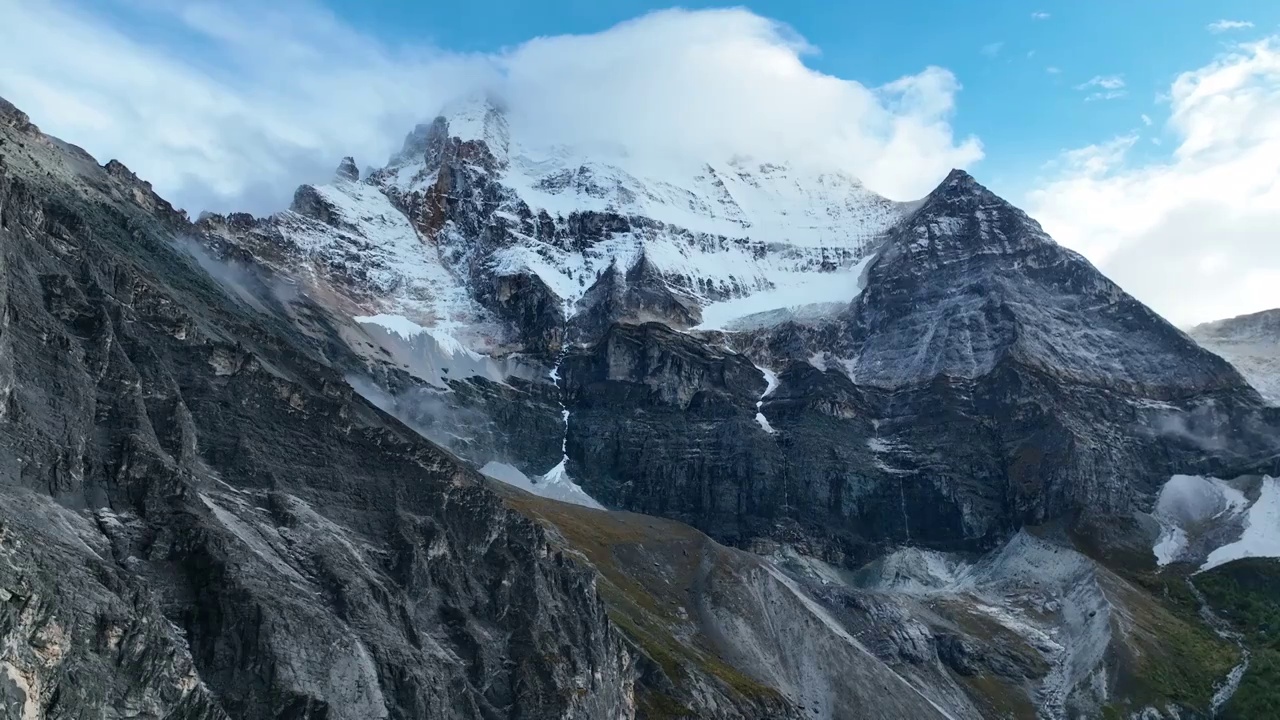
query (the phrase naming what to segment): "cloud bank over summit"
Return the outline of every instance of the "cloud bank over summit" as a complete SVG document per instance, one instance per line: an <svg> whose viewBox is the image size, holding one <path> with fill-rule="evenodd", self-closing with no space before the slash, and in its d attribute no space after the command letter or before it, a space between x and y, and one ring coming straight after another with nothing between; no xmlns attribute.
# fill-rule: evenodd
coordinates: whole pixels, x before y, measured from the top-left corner
<svg viewBox="0 0 1280 720"><path fill-rule="evenodd" d="M485 91L504 99L516 134L541 142L612 147L657 162L745 157L842 168L889 197L905 200L923 195L951 168L969 166L983 156L978 139L956 137L949 123L961 85L950 71L931 66L878 88L821 73L804 64L814 49L786 26L742 9L655 12L594 34L541 37L492 54L462 54L435 47L390 47L353 29L316 4L295 0L286 3L104 2L0 0L0 43L7 47L0 93L28 112L47 131L83 145L100 159L118 157L186 209L270 211L284 206L297 183L326 179L340 156L353 154L360 164L382 164L416 122L430 118L452 98Z"/></svg>
<svg viewBox="0 0 1280 720"><path fill-rule="evenodd" d="M410 129L458 99L485 93L502 101L516 141L528 145L568 144L601 161L625 151L628 168L667 178L672 164L724 161L740 157L842 170L895 201L921 198L953 167L970 168L984 157L983 143L956 124L981 130L992 156L976 174L1038 219L1059 242L1081 252L1128 291L1180 326L1280 306L1280 171L1274 161L1280 124L1280 36L1261 18L1193 22L1196 35L1212 37L1217 58L1192 52L1156 81L1131 63L1086 64L1050 54L1051 46L1028 47L1036 66L1021 68L1012 49L969 69L933 45L909 51L903 77L877 86L816 70L820 51L787 25L742 9L656 11L593 33L536 37L492 52L460 52L431 43L396 44L381 33L359 29L325 7L328 0L0 0L0 92L51 134L82 146L101 161L116 157L190 212L245 210L262 215L286 207L297 184L327 182L341 157L351 154L361 168L385 164ZM1045 115L1047 94L1028 94L1025 75L1071 99L1071 114ZM1067 19L1032 8L1017 17L1045 36ZM854 28L834 53L865 40ZM984 35L964 47L971 56L982 41L1004 36Z"/></svg>

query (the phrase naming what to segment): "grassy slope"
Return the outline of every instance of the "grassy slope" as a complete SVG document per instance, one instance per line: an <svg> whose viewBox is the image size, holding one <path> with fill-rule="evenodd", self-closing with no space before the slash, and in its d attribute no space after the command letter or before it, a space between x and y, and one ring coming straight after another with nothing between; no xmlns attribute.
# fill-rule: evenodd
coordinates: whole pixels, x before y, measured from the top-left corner
<svg viewBox="0 0 1280 720"><path fill-rule="evenodd" d="M1114 700L1107 710L1111 717L1125 717L1147 706L1163 708L1171 703L1207 715L1216 682L1221 681L1240 659L1237 647L1220 637L1200 619L1198 602L1184 580L1189 569L1175 566L1158 569L1148 544L1133 539L1146 536L1131 525L1132 519L1110 517L1086 527L1077 525L1070 533L1074 544L1108 571L1105 587L1110 601L1124 609L1120 632L1125 639L1116 659Z"/></svg>
<svg viewBox="0 0 1280 720"><path fill-rule="evenodd" d="M738 554L715 543L699 531L676 521L630 513L598 511L551 501L494 484L512 507L543 523L601 572L599 589L613 621L653 664L648 673L643 666L637 694L642 718L679 718L692 716L688 701L694 684L711 682L743 708L780 708L782 698L774 689L758 683L721 659L699 629L689 594L695 591L703 562L732 566L743 563ZM1108 598L1121 609L1120 635L1125 640L1115 662L1115 702L1106 710L1118 718L1147 706L1166 707L1172 703L1200 712L1207 711L1214 687L1239 660L1237 648L1220 638L1199 619L1197 602L1185 582L1185 572L1167 568L1158 574L1149 560L1122 561L1116 557L1100 557L1084 549L1103 565L1102 576ZM971 687L996 717L1030 717L1032 711L1017 689L1002 682ZM1244 704L1252 696L1242 687L1238 700ZM1280 629L1280 615L1272 627ZM1222 603L1210 598L1215 609Z"/></svg>
<svg viewBox="0 0 1280 720"><path fill-rule="evenodd" d="M687 699L694 683L713 683L744 708L767 714L782 704L780 693L751 679L718 657L695 623L696 614L688 605L688 594L696 584L700 565L709 553L716 562L734 562L733 554L693 528L675 521L624 512L606 512L556 502L495 485L513 508L539 521L564 539L566 546L582 554L600 573L599 589L611 619L657 668L641 668L642 681L636 692L642 718L692 718ZM650 676L653 669L660 670L661 677Z"/></svg>
<svg viewBox="0 0 1280 720"><path fill-rule="evenodd" d="M1221 638L1201 620L1197 601L1185 582L1185 576L1178 572L1167 570L1162 574L1135 572L1123 573L1127 580L1122 601L1129 611L1132 624L1125 646L1128 650L1122 666L1119 689L1126 702L1118 703L1116 707L1131 711L1147 706L1163 707L1171 702L1207 715L1216 683L1222 680L1239 660L1239 651L1235 646Z"/></svg>

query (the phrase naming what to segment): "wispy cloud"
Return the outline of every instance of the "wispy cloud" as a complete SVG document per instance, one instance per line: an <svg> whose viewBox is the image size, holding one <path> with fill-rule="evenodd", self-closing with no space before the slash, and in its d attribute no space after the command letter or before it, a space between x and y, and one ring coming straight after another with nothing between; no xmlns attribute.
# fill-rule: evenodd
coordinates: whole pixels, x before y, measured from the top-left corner
<svg viewBox="0 0 1280 720"><path fill-rule="evenodd" d="M1086 101L1108 100L1120 98L1126 96L1125 83L1122 75L1109 75L1105 76L1096 76L1082 84L1076 86L1077 90L1085 91L1092 90L1086 97Z"/></svg>
<svg viewBox="0 0 1280 720"><path fill-rule="evenodd" d="M1109 75L1107 76L1096 76L1082 84L1076 86L1076 90L1084 90L1096 87L1106 90L1115 90L1125 88L1125 82L1122 75Z"/></svg>
<svg viewBox="0 0 1280 720"><path fill-rule="evenodd" d="M1142 114L1140 117L1145 126L1149 127L1153 125L1153 120L1146 114Z"/></svg>
<svg viewBox="0 0 1280 720"><path fill-rule="evenodd" d="M1280 171L1273 159L1280 156L1280 94L1280 35L1261 42L1241 46L1201 68L1180 74L1167 90L1170 113L1167 132L1175 139L1167 155L1156 160L1132 151L1132 134L1064 154L1055 175L1029 195L1028 209L1062 244L1082 252L1120 285L1176 323L1189 324L1280 306L1280 243L1275 243L1275 228L1280 226ZM1164 147L1154 137L1151 147Z"/></svg>
<svg viewBox="0 0 1280 720"><path fill-rule="evenodd" d="M1061 69L1055 66L1046 66L1046 72L1050 74L1061 74Z"/></svg>
<svg viewBox="0 0 1280 720"><path fill-rule="evenodd" d="M1223 19L1206 25L1206 29L1214 33L1221 33L1233 30L1254 28L1254 23L1250 21L1231 20Z"/></svg>
<svg viewBox="0 0 1280 720"><path fill-rule="evenodd" d="M1052 16L1047 12L1040 11L1038 12L1033 12L1031 15L1031 19L1039 21L1047 20Z"/></svg>
<svg viewBox="0 0 1280 720"><path fill-rule="evenodd" d="M870 187L901 200L923 195L952 167L966 167L983 156L977 138L954 136L950 122L961 85L950 71L932 66L878 88L819 72L804 63L812 48L789 27L745 10L665 11L649 14L595 34L540 37L493 54L460 53L429 46L393 47L351 27L313 0L292 0L284 5L247 0L212 3L194 0L0 0L0 93L29 113L42 128L86 148L102 160L117 157L186 209L271 211L286 205L296 184L327 179L341 156L354 155L359 163L380 164L400 145L406 132L457 96L487 90L506 100L514 130L542 142L622 145L633 157L709 160L736 155L838 166L858 176Z"/></svg>
<svg viewBox="0 0 1280 720"><path fill-rule="evenodd" d="M1122 165L1129 151L1137 143L1138 135L1131 134L1115 138L1107 142L1065 151L1047 165L1047 169L1092 177L1104 175Z"/></svg>
<svg viewBox="0 0 1280 720"><path fill-rule="evenodd" d="M1002 40L998 42L993 42L983 46L980 50L981 54L988 57L993 58L998 56L1002 50L1005 44Z"/></svg>

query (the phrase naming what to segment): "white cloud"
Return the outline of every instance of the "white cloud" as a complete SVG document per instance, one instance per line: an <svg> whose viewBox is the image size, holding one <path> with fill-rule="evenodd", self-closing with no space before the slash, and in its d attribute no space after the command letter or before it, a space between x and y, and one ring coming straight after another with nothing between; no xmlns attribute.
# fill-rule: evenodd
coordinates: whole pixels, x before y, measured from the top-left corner
<svg viewBox="0 0 1280 720"><path fill-rule="evenodd" d="M1127 136L1064 154L1053 168L1053 175L1028 196L1028 208L1061 243L1082 252L1123 287L1176 323L1188 324L1280 306L1280 169L1273 160L1280 156L1280 36L1242 47L1206 66L1180 75L1169 90L1171 113L1168 128L1179 141L1167 158L1150 162L1133 158L1134 136Z"/></svg>
<svg viewBox="0 0 1280 720"><path fill-rule="evenodd" d="M1076 90L1095 90L1086 96L1086 101L1108 100L1120 98L1126 96L1125 83L1122 75L1109 75L1107 76L1096 76L1082 84L1076 86Z"/></svg>
<svg viewBox="0 0 1280 720"><path fill-rule="evenodd" d="M1110 75L1108 76L1096 76L1090 80L1080 85L1076 86L1076 89L1083 90L1096 87L1106 90L1117 90L1125 87L1125 82L1121 75Z"/></svg>
<svg viewBox="0 0 1280 720"><path fill-rule="evenodd" d="M1061 69L1055 66L1048 66L1045 71L1049 74L1061 74Z"/></svg>
<svg viewBox="0 0 1280 720"><path fill-rule="evenodd" d="M932 66L878 88L820 73L804 65L811 48L788 27L743 10L657 12L592 35L541 37L495 54L461 54L430 47L392 48L352 29L309 0L276 3L137 0L0 0L0 92L50 132L83 146L102 160L116 156L187 208L272 210L286 203L296 184L327 177L341 155L353 154L359 164L382 164L414 123L428 118L454 96L482 89L504 97L516 127L543 140L622 144L636 156L716 159L736 155L841 166L890 197L904 199L924 195L950 168L968 166L983 156L976 138L955 138L949 123L960 87L952 72Z"/></svg>
<svg viewBox="0 0 1280 720"><path fill-rule="evenodd" d="M1046 20L1051 17L1050 13L1046 12L1033 12L1030 17L1034 20Z"/></svg>
<svg viewBox="0 0 1280 720"><path fill-rule="evenodd" d="M1084 177L1098 177L1103 176L1121 165L1126 155L1138 139L1136 135L1127 135L1115 138L1109 141L1063 152L1056 160L1046 165L1048 169L1062 172L1070 175Z"/></svg>
<svg viewBox="0 0 1280 720"><path fill-rule="evenodd" d="M981 54L988 57L993 58L998 56L1005 44L1002 40L998 42L993 42L983 46L980 50Z"/></svg>
<svg viewBox="0 0 1280 720"><path fill-rule="evenodd" d="M296 183L327 177L342 154L353 154L363 161L385 156L407 129L447 98L495 72L487 60L423 49L399 54L375 44L315 9L260 4L251 15L233 12L233 7L194 2L110 6L123 14L108 22L108 3L90 5L51 0L0 0L0 48L0 93L29 114L43 130L85 147L102 161L118 157L168 197L194 210L206 207L264 210L286 204ZM147 13L157 36L171 40L143 42L127 33L136 28L132 10Z"/></svg>
<svg viewBox="0 0 1280 720"><path fill-rule="evenodd" d="M1209 24L1205 27L1211 32L1216 33L1221 33L1233 30L1254 28L1254 23L1250 21L1243 21L1223 19Z"/></svg>
<svg viewBox="0 0 1280 720"><path fill-rule="evenodd" d="M1153 120L1146 114L1141 114L1140 117L1145 126L1149 127L1153 125Z"/></svg>

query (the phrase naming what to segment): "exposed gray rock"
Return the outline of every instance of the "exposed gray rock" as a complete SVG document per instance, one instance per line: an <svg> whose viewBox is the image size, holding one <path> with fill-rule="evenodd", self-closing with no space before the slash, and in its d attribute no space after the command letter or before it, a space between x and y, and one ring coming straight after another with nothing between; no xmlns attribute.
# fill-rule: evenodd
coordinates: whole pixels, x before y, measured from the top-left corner
<svg viewBox="0 0 1280 720"><path fill-rule="evenodd" d="M190 230L179 213L156 213L157 202L122 167L101 169L19 123L3 127L7 160L0 174L0 496L0 635L3 639L4 700L23 717L320 718L625 718L634 715L634 655L610 627L591 575L549 544L543 532L488 493L478 475L355 395L333 364L356 363L253 300L253 288L231 295L172 239Z"/></svg>
<svg viewBox="0 0 1280 720"><path fill-rule="evenodd" d="M343 158L335 172L335 177L339 179L354 182L360 180L360 172L355 163L354 158L347 156Z"/></svg>
<svg viewBox="0 0 1280 720"><path fill-rule="evenodd" d="M1037 224L962 173L956 171L891 235L868 271L867 287L841 318L818 326L793 324L722 337L777 373L780 386L763 399L763 374L731 351L712 350L703 339L654 325L615 329L597 344L572 351L566 360L570 471L589 493L606 504L683 519L727 542L742 544L763 537L803 544L822 557L855 564L869 559L887 544L909 543L951 551L990 548L1027 523L1146 512L1160 486L1174 473L1207 471L1238 475L1276 453L1277 419L1235 370L1121 291L1078 255L1051 242ZM752 422L758 401L772 433ZM739 367L738 378L724 377L721 366ZM705 377L725 378L717 387L703 385Z"/></svg>

